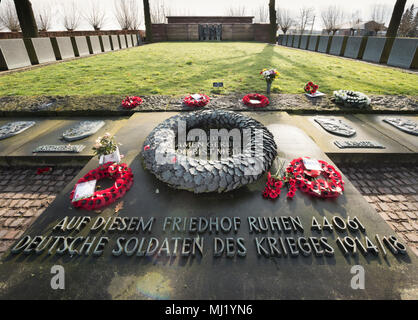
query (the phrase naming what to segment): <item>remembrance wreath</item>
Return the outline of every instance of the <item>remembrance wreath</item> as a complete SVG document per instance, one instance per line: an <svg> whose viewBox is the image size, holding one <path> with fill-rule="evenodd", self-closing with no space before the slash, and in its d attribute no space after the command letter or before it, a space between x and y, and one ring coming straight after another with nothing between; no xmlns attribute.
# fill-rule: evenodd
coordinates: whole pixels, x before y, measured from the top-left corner
<svg viewBox="0 0 418 320"><path fill-rule="evenodd" d="M70 195L71 202L73 199L75 191L78 184L93 180L98 180L108 178L115 180L114 186L103 190L96 191L93 196L73 202L72 203L74 207L89 210L95 210L109 205L125 195L126 191L130 189L133 183L133 175L131 169L124 163L120 164L108 162L89 172L81 178L78 181Z"/></svg>
<svg viewBox="0 0 418 320"><path fill-rule="evenodd" d="M128 109L132 109L140 105L143 101L140 97L134 96L127 96L121 103L123 108Z"/></svg>
<svg viewBox="0 0 418 320"><path fill-rule="evenodd" d="M200 94L201 98L199 99L195 99L190 95L185 97L183 101L184 104L190 107L203 107L207 105L209 103L210 99L207 95L203 94Z"/></svg>
<svg viewBox="0 0 418 320"><path fill-rule="evenodd" d="M291 161L286 170L286 174L283 178L275 176L272 176L269 171L266 187L263 193L264 198L276 199L280 195L283 184L288 184L289 190L287 197L291 199L294 197L297 189L310 195L320 198L337 198L344 190L344 182L340 173L335 168L335 167L322 160L318 160L319 164L321 165L322 171L311 170L307 170L304 165L303 158L301 157ZM325 179L319 178L322 174Z"/></svg>
<svg viewBox="0 0 418 320"><path fill-rule="evenodd" d="M243 103L248 106L257 107L264 107L268 105L269 104L269 100L266 96L259 94L246 94L243 99ZM261 102L259 103L254 103L250 101L252 100L257 100Z"/></svg>

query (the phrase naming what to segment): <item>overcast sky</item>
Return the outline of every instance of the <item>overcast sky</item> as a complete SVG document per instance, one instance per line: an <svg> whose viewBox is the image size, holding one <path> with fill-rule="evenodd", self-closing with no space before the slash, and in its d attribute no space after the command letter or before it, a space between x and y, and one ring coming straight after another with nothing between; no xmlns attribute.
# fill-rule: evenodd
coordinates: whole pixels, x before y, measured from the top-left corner
<svg viewBox="0 0 418 320"><path fill-rule="evenodd" d="M254 15L255 10L264 4L267 8L269 0L164 0L149 0L152 7L165 1L166 7L170 7L173 15L227 15L228 9L232 7L245 7L246 15ZM347 12L347 17L350 17L353 12L358 10L363 20L370 20L371 8L376 3L386 6L388 11L388 21L390 18L390 14L396 1L394 0L352 0L346 1L324 0L316 0L312 1L306 0L276 0L276 5L291 10L296 17L301 7L310 5L316 8L316 16L315 29L322 29L322 24L320 16L321 10L331 5L338 5ZM119 29L114 13L115 1L121 0L73 0L81 12L87 12L91 6L91 2L95 3L103 8L106 12L107 17L106 24L103 29ZM60 8L63 3L67 3L72 0L31 0L35 10L50 3L56 3L55 8ZM61 8L55 15L55 20L53 26L53 30L63 30L62 21ZM141 16L143 22L142 0L137 0ZM82 22L79 28L85 30L90 29L87 23ZM418 0L408 0L407 7L414 3L418 7ZM5 1L12 1L10 0L3 0L0 6L3 6Z"/></svg>

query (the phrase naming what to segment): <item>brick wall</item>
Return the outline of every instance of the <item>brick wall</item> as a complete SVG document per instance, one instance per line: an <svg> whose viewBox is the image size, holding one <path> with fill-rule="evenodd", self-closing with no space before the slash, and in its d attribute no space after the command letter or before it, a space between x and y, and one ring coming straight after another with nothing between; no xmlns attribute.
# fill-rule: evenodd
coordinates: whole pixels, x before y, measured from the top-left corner
<svg viewBox="0 0 418 320"><path fill-rule="evenodd" d="M259 24L241 23L225 24L222 24L222 40L229 41L248 41L269 42L269 24ZM187 24L188 23L178 24L152 24L153 41L157 42L168 41L195 41L199 40L198 27L199 24L195 23Z"/></svg>

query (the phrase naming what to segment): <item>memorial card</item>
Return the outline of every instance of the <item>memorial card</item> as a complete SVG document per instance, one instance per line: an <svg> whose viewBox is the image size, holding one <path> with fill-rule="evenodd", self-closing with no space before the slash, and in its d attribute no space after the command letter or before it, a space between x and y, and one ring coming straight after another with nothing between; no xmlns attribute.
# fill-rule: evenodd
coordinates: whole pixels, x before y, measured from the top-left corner
<svg viewBox="0 0 418 320"><path fill-rule="evenodd" d="M84 199L88 198L94 195L97 180L91 180L86 182L80 183L77 185L74 193L74 197L72 201L75 202Z"/></svg>

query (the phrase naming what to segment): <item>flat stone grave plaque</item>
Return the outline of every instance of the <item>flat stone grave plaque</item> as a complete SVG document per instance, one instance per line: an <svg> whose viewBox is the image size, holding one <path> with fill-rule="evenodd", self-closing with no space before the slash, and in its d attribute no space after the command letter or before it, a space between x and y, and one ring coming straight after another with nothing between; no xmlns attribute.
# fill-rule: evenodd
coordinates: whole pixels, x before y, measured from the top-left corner
<svg viewBox="0 0 418 320"><path fill-rule="evenodd" d="M93 54L101 53L102 52L99 37L97 36L91 36L89 37L92 51Z"/></svg>
<svg viewBox="0 0 418 320"><path fill-rule="evenodd" d="M418 49L418 39L414 38L396 38L389 56L387 64L392 66L404 68L411 68L411 65Z"/></svg>
<svg viewBox="0 0 418 320"><path fill-rule="evenodd" d="M71 42L71 38L69 37L57 37L56 39L58 46L60 54L60 56L62 60L72 58L76 57L75 56L74 50Z"/></svg>
<svg viewBox="0 0 418 320"><path fill-rule="evenodd" d="M19 134L23 132L36 124L36 122L34 121L18 121L14 122L10 122L0 127L0 140L2 140Z"/></svg>
<svg viewBox="0 0 418 320"><path fill-rule="evenodd" d="M111 35L111 38L113 50L119 50L120 48L119 40L118 35Z"/></svg>
<svg viewBox="0 0 418 320"><path fill-rule="evenodd" d="M108 35L105 35L101 36L104 52L107 52L112 50L110 41L110 37Z"/></svg>
<svg viewBox="0 0 418 320"><path fill-rule="evenodd" d="M353 148L372 149L385 149L385 147L375 142L371 141L354 141L347 140L343 141L335 141L334 143L338 148L343 149Z"/></svg>
<svg viewBox="0 0 418 320"><path fill-rule="evenodd" d="M344 41L345 36L334 36L332 39L330 50L330 54L339 56L341 52Z"/></svg>
<svg viewBox="0 0 418 320"><path fill-rule="evenodd" d="M386 38L378 37L368 37L368 38L364 54L362 60L368 61L371 62L379 63L382 56L383 50L386 42Z"/></svg>
<svg viewBox="0 0 418 320"><path fill-rule="evenodd" d="M26 67L32 65L28 55L26 48L22 39L2 39L0 42L0 56L3 56L4 61L6 65L4 65L0 60L0 70L9 70L17 68Z"/></svg>
<svg viewBox="0 0 418 320"><path fill-rule="evenodd" d="M90 53L88 46L87 40L85 36L77 36L76 35L75 40L80 58L81 57L84 56L88 56Z"/></svg>
<svg viewBox="0 0 418 320"><path fill-rule="evenodd" d="M73 127L65 131L62 136L64 140L69 141L74 141L83 139L94 134L101 128L105 125L105 121L99 120L101 121L82 121Z"/></svg>
<svg viewBox="0 0 418 320"><path fill-rule="evenodd" d="M418 124L415 122L411 120L404 120L400 118L384 118L383 121L393 126L402 131L412 135L418 136Z"/></svg>
<svg viewBox="0 0 418 320"><path fill-rule="evenodd" d="M358 58L359 52L363 38L361 37L349 37L347 41L346 50L345 48L344 57L346 57L356 59Z"/></svg>
<svg viewBox="0 0 418 320"><path fill-rule="evenodd" d="M42 145L33 150L33 153L79 153L86 147L83 145Z"/></svg>
<svg viewBox="0 0 418 320"><path fill-rule="evenodd" d="M308 50L312 51L316 51L316 47L318 40L319 36L311 36L309 42L308 46Z"/></svg>
<svg viewBox="0 0 418 320"><path fill-rule="evenodd" d="M325 53L327 52L327 50L330 36L320 36L319 39L318 52Z"/></svg>
<svg viewBox="0 0 418 320"><path fill-rule="evenodd" d="M51 42L50 38L33 38L31 40L34 47L37 59L39 63L43 63L56 61L56 59Z"/></svg>
<svg viewBox="0 0 418 320"><path fill-rule="evenodd" d="M356 133L355 129L354 129L342 121L338 119L332 118L322 118L316 117L318 118L314 118L314 121L318 123L323 129L333 134L343 136L350 137L356 134Z"/></svg>

